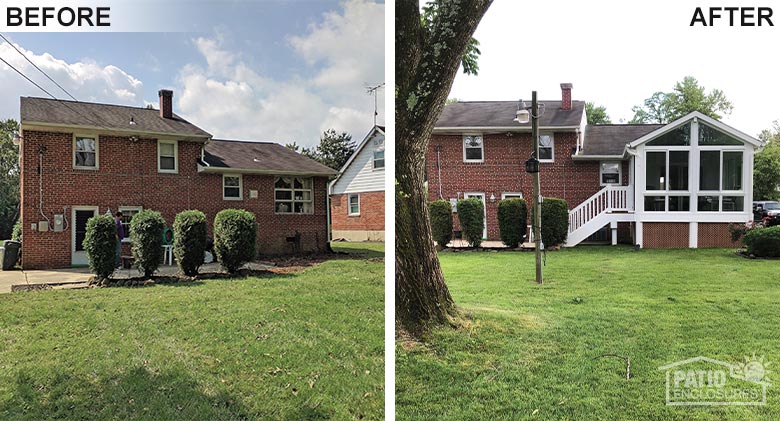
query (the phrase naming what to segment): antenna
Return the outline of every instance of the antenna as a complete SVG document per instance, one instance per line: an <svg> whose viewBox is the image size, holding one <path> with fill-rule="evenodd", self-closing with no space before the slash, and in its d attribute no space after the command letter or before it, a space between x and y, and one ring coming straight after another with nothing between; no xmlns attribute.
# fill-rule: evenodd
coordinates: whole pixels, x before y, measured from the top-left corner
<svg viewBox="0 0 780 421"><path fill-rule="evenodd" d="M377 124L378 107L377 98L377 91L385 86L385 85L384 81L383 83L373 86L366 86L367 92L369 95L373 95L374 99L374 126L378 125Z"/></svg>

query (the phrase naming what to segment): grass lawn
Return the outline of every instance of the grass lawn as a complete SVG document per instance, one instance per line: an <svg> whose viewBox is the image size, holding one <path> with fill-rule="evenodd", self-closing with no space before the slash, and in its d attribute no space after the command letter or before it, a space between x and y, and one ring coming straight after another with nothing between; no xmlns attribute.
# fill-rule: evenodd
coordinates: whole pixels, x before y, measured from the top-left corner
<svg viewBox="0 0 780 421"><path fill-rule="evenodd" d="M625 247L580 247L547 253L546 284L534 284L534 253L504 252L441 253L440 261L455 302L471 317L462 329L437 328L424 343L397 342L397 413L399 419L665 419L780 419L780 393L776 384L767 389L767 406L754 407L673 407L665 405L665 375L660 366L701 355L730 363L744 362L745 356L764 356L769 365L769 381L780 384L780 274L780 260L746 260L725 249L695 250L644 250L637 252ZM626 362L613 358L595 358L603 354L617 354L631 358L631 380L626 381Z"/></svg>
<svg viewBox="0 0 780 421"><path fill-rule="evenodd" d="M147 287L35 292L0 295L0 419L183 419L214 420L237 419L382 419L384 402L383 313L383 262L348 257L328 261L294 274L270 274L258 277Z"/></svg>

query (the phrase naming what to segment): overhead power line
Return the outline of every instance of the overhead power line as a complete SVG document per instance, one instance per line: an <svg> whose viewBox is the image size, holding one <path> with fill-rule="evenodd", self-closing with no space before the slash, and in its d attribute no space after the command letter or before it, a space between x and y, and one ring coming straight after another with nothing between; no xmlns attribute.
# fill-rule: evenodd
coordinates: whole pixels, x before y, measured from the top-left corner
<svg viewBox="0 0 780 421"><path fill-rule="evenodd" d="M57 98L38 84L27 76L22 72L1 57L0 56L0 60L23 77L28 81L37 87L48 95L52 98L56 100L57 100Z"/></svg>
<svg viewBox="0 0 780 421"><path fill-rule="evenodd" d="M4 40L33 66L41 73L49 79L53 83L69 96L69 97L75 101L79 101L63 87L45 72L39 67L29 58L23 53L10 41L0 32L0 36Z"/></svg>

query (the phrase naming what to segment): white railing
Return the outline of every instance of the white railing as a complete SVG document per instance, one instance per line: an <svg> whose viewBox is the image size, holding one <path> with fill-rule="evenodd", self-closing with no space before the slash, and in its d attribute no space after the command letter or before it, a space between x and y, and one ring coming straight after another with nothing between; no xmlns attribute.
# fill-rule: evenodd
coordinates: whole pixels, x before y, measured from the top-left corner
<svg viewBox="0 0 780 421"><path fill-rule="evenodd" d="M592 220L603 213L611 212L632 211L634 207L633 198L631 190L631 186L616 186L608 185L569 212L569 233L572 233Z"/></svg>

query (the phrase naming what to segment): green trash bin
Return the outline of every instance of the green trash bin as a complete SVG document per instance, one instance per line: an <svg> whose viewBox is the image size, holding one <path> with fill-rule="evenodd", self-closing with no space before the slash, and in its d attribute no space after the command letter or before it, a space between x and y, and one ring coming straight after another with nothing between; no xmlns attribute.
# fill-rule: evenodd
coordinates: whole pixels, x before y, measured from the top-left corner
<svg viewBox="0 0 780 421"><path fill-rule="evenodd" d="M18 260L21 243L16 241L5 241L4 247L0 247L0 267L3 271L12 270Z"/></svg>

